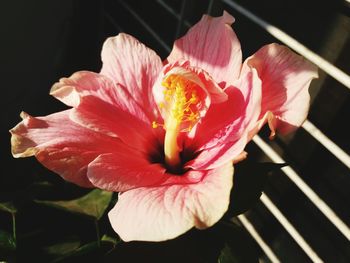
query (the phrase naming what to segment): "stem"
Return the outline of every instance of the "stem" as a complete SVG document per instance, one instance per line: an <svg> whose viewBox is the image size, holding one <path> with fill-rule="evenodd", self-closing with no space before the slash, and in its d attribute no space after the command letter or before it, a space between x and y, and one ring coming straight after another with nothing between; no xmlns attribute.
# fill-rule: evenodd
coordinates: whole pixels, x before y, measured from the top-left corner
<svg viewBox="0 0 350 263"><path fill-rule="evenodd" d="M15 213L11 213L12 217L12 222L13 238L16 246L17 246L17 242L16 231L16 222Z"/></svg>
<svg viewBox="0 0 350 263"><path fill-rule="evenodd" d="M98 247L102 246L101 245L100 231L99 227L98 222L95 218L94 222L95 224L96 235Z"/></svg>

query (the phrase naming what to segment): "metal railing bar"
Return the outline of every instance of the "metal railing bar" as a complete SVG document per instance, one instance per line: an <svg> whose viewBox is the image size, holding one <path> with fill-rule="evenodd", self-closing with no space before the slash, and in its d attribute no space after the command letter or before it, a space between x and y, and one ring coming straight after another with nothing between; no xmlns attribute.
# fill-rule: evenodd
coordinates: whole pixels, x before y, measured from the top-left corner
<svg viewBox="0 0 350 263"><path fill-rule="evenodd" d="M124 30L122 28L109 13L105 12L104 13L104 14L106 18L119 32L123 32Z"/></svg>
<svg viewBox="0 0 350 263"><path fill-rule="evenodd" d="M171 7L162 0L157 0L158 3L171 14L176 18L179 20L180 20L180 15ZM188 21L184 19L183 21L184 25L188 28L192 26L191 25Z"/></svg>
<svg viewBox="0 0 350 263"><path fill-rule="evenodd" d="M118 1L124 8L128 10L128 11L139 23L143 25L143 26L152 36L155 40L159 42L159 43L166 51L170 53L171 49L170 48L158 35L140 16L127 4L123 1L122 0L118 0Z"/></svg>
<svg viewBox="0 0 350 263"><path fill-rule="evenodd" d="M310 61L316 65L329 75L331 76L349 89L350 89L350 76L343 71L336 67L326 60L315 53L287 34L278 28L267 22L254 14L240 5L230 0L221 0L226 4L245 16L254 22L265 30L277 39L290 47Z"/></svg>
<svg viewBox="0 0 350 263"><path fill-rule="evenodd" d="M260 199L262 202L274 216L281 224L285 229L302 249L313 262L323 262L323 261L304 239L294 227L288 220L281 212L273 203L265 193L263 193Z"/></svg>
<svg viewBox="0 0 350 263"><path fill-rule="evenodd" d="M311 135L318 141L341 162L350 169L350 156L336 144L331 140L320 130L313 124L309 121L307 120L303 123L302 127Z"/></svg>
<svg viewBox="0 0 350 263"><path fill-rule="evenodd" d="M244 215L239 215L238 218L239 220L249 233L251 235L261 248L272 263L280 263L280 261L272 250L265 242L259 234L254 227Z"/></svg>
<svg viewBox="0 0 350 263"><path fill-rule="evenodd" d="M207 10L207 14L211 15L214 3L215 0L210 0L208 6Z"/></svg>
<svg viewBox="0 0 350 263"><path fill-rule="evenodd" d="M309 199L326 217L350 242L350 229L326 203L309 187L293 169L289 166L284 166L286 167L281 168L282 170L288 177ZM285 161L274 151L272 147L265 142L257 135L252 139L258 146L273 162L278 163L285 163Z"/></svg>
<svg viewBox="0 0 350 263"><path fill-rule="evenodd" d="M178 25L177 28L175 38L176 39L180 36L184 22L184 17L186 6L187 0L182 0L180 13L178 21Z"/></svg>

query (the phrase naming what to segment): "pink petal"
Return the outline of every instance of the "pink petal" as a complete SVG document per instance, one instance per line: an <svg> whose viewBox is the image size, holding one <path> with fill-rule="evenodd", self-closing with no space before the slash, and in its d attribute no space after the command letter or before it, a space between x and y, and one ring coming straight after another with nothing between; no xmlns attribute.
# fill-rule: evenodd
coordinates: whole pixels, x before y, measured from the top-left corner
<svg viewBox="0 0 350 263"><path fill-rule="evenodd" d="M246 102L241 91L238 89L233 87L227 90L228 99L226 102L214 105L211 106L207 114L203 120L199 123L194 136L194 140L192 148L194 148L198 151L205 149L210 148L222 142L230 136L230 130L235 130L235 135L239 136L237 132L241 124L243 119L242 114L245 110Z"/></svg>
<svg viewBox="0 0 350 263"><path fill-rule="evenodd" d="M159 163L154 162L147 156L140 152L131 149L128 151L115 151L114 153L102 154L89 164L88 169L88 179L97 187L105 190L119 192L124 192L135 188L147 186L165 186L177 184L186 185L200 182L205 174L201 171L190 171L185 173L180 176L172 174L166 173L166 169Z"/></svg>
<svg viewBox="0 0 350 263"><path fill-rule="evenodd" d="M91 161L95 159L98 154L96 151L87 151L78 147L63 147L65 148L57 147L47 147L40 150L39 149L35 155L38 161L50 170L58 174L67 181L71 182L83 187L93 187L93 186L87 177L87 166Z"/></svg>
<svg viewBox="0 0 350 263"><path fill-rule="evenodd" d="M276 133L276 128L277 120L275 116L271 111L267 111L263 117L258 121L257 121L255 125L251 126L249 131L248 138L249 141L258 133L263 126L264 126L267 122L271 132L269 137L271 140L275 137Z"/></svg>
<svg viewBox="0 0 350 263"><path fill-rule="evenodd" d="M159 164L153 164L144 157L146 156L137 156L121 152L119 153L105 154L101 155L91 163L88 165L88 179L97 187L108 191L121 192L126 191L134 188L148 186L156 184L165 179L165 169Z"/></svg>
<svg viewBox="0 0 350 263"><path fill-rule="evenodd" d="M248 153L245 151L243 151L232 161L234 165L235 164L238 163L244 160L248 157Z"/></svg>
<svg viewBox="0 0 350 263"><path fill-rule="evenodd" d="M83 71L74 73L70 78L62 78L59 82L54 84L50 92L50 94L69 106L75 107L79 106L81 98L85 96L93 96L98 98L135 116L139 119L148 124L152 121L146 116L143 110L135 101L133 97L125 87L115 83L107 77L93 72Z"/></svg>
<svg viewBox="0 0 350 263"><path fill-rule="evenodd" d="M113 228L124 241L140 240L147 241L162 241L174 238L184 233L193 227L203 229L211 226L217 222L227 210L233 181L233 165L229 163L216 169L202 172L204 176L202 181L195 184L179 184L156 187L144 187L131 190L121 194L116 205L109 213L109 218Z"/></svg>
<svg viewBox="0 0 350 263"><path fill-rule="evenodd" d="M87 165L95 158L102 153L112 152L116 149L125 149L127 147L117 139L90 131L76 124L69 119L70 110L69 110L42 117L32 117L24 113L20 114L24 121L21 122L10 131L12 135L11 141L12 145L12 153L14 157L26 157L35 155L40 162L49 169L59 174L66 180L77 184L81 186L92 187L91 183L87 180L86 173Z"/></svg>
<svg viewBox="0 0 350 263"><path fill-rule="evenodd" d="M173 63L179 60L184 59L190 61L192 66L201 68L208 72L214 79L217 83L224 82L230 84L237 78L238 78L241 67L242 59L240 44L230 25L234 22L234 18L226 12L224 12L222 17L215 17L215 18L205 15L202 18L197 24L193 26L185 36L176 41L175 41L173 49L168 58L168 63Z"/></svg>
<svg viewBox="0 0 350 263"><path fill-rule="evenodd" d="M152 87L162 67L162 62L158 55L152 50L148 48L133 37L126 34L122 33L117 36L108 38L104 43L101 56L102 56L103 66L101 70L101 73L111 78L115 82L120 84L126 88L128 92L133 98L137 105L143 109L151 121L157 116L157 109L152 96Z"/></svg>
<svg viewBox="0 0 350 263"><path fill-rule="evenodd" d="M276 128L282 133L286 133L301 125L306 118L308 113L310 97L308 91L309 86L312 79L318 76L316 67L302 57L296 54L286 47L276 44L271 44L263 47L244 62L251 67L255 67L262 81L262 107L260 119L270 110L275 116L277 121L275 122Z"/></svg>
<svg viewBox="0 0 350 263"><path fill-rule="evenodd" d="M196 169L212 169L237 158L239 154L243 151L245 146L249 139L248 134L256 124L260 114L261 96L261 82L255 69L251 69L246 71L240 78L234 82L234 86L228 87L225 91L229 97L226 102L211 107L206 116L198 127L191 146L188 146L196 149L200 152L197 157L186 164L186 166Z"/></svg>
<svg viewBox="0 0 350 263"><path fill-rule="evenodd" d="M221 166L224 163L230 162L233 163L239 158L246 145L249 141L248 140L247 132L243 132L240 137L233 141L228 141L224 143L216 145L215 147L203 150L196 158L192 160L185 164L185 167L190 167L194 169L210 169L214 169Z"/></svg>
<svg viewBox="0 0 350 263"><path fill-rule="evenodd" d="M114 83L108 78L96 73L87 71L78 71L68 78L61 78L60 81L54 84L49 93L64 103L69 106L76 107L79 105L81 97L89 95L93 95L111 104L117 103L118 99L118 90Z"/></svg>
<svg viewBox="0 0 350 263"><path fill-rule="evenodd" d="M81 101L78 107L71 111L70 118L77 123L86 128L112 136L120 138L124 143L136 149L149 153L157 151L158 144L157 139L154 135L153 130L150 123L146 124L138 119L133 115L105 102L94 96L85 96L80 99Z"/></svg>

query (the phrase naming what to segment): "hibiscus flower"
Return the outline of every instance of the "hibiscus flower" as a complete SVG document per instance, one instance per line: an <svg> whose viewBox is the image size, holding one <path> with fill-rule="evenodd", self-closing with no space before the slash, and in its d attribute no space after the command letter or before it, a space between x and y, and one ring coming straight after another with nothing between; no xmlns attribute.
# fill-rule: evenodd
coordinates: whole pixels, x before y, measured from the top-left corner
<svg viewBox="0 0 350 263"><path fill-rule="evenodd" d="M316 67L284 46L273 44L264 46L242 64L241 46L231 26L234 20L226 11L223 16L214 18L206 15L182 38L175 41L173 49L165 62L153 51L131 36L123 33L107 39L103 46L102 55L103 66L100 73L81 71L62 79L52 87L50 94L72 108L43 117L33 117L25 113L20 114L23 119L12 131L12 152L14 157L35 156L39 162L68 181L84 187L95 187L110 191L119 192L118 202L109 213L111 225L124 241L138 240L151 241L161 241L176 237L195 227L199 229L210 227L221 218L228 208L234 173L233 164L246 156L244 147L266 122L270 126L272 138L277 130L284 134L301 125L307 115L309 104L308 86L317 75Z"/></svg>

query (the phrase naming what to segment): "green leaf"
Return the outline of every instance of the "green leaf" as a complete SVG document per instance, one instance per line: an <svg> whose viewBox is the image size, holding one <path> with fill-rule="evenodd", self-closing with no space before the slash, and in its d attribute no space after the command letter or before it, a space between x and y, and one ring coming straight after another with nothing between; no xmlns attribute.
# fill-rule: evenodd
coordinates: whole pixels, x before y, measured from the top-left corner
<svg viewBox="0 0 350 263"><path fill-rule="evenodd" d="M87 244L86 244L78 248L74 251L74 255L80 255L85 254L91 251L99 248L98 243L96 242L92 242Z"/></svg>
<svg viewBox="0 0 350 263"><path fill-rule="evenodd" d="M75 249L63 256L59 257L52 261L50 262L53 263L63 262L69 261L69 259L73 261L71 262L76 262L75 258L89 254L99 249L98 243L96 242L91 242Z"/></svg>
<svg viewBox="0 0 350 263"><path fill-rule="evenodd" d="M17 210L13 203L11 202L0 202L0 210L13 214L17 212Z"/></svg>
<svg viewBox="0 0 350 263"><path fill-rule="evenodd" d="M234 254L232 252L231 247L226 244L224 248L222 250L218 259L218 263L234 263L239 262L234 256Z"/></svg>
<svg viewBox="0 0 350 263"><path fill-rule="evenodd" d="M218 258L218 263L258 263L259 261L258 247L254 241L244 228L231 222L229 223L221 222L219 230L222 237L225 241L225 245L224 245Z"/></svg>
<svg viewBox="0 0 350 263"><path fill-rule="evenodd" d="M217 235L214 227L202 230L193 229L178 237L173 239L161 242L150 242L142 241L124 242L120 241L116 246L105 255L103 262L109 263L120 262L164 262L168 263L173 262L215 262L217 259L223 245L221 232Z"/></svg>
<svg viewBox="0 0 350 263"><path fill-rule="evenodd" d="M98 220L102 217L110 202L113 194L112 192L103 191L98 189L95 189L88 193L88 194L77 199L66 201L53 201L35 200L35 202L52 207L60 209L66 211L74 213L91 217Z"/></svg>
<svg viewBox="0 0 350 263"><path fill-rule="evenodd" d="M112 243L113 245L114 246L121 242L121 240L117 238L113 237L111 237L105 234L105 235L102 236L101 241L106 242Z"/></svg>
<svg viewBox="0 0 350 263"><path fill-rule="evenodd" d="M243 213L254 207L259 200L263 190L268 177L269 172L279 169L287 164L265 163L257 163L248 161L244 161L235 165L234 183L233 188L231 194L230 201L230 205L228 211L224 217L229 218Z"/></svg>
<svg viewBox="0 0 350 263"><path fill-rule="evenodd" d="M59 257L55 258L51 263L66 262L64 263L73 262L100 262L104 254L105 254L112 249L112 246L110 242L108 242L102 241L101 246L96 242L92 242L79 247L68 253Z"/></svg>
<svg viewBox="0 0 350 263"><path fill-rule="evenodd" d="M81 241L76 238L71 238L69 239L68 239L63 242L49 246L45 247L44 250L47 254L52 255L64 255L68 253L72 252L77 249L81 246Z"/></svg>
<svg viewBox="0 0 350 263"><path fill-rule="evenodd" d="M16 249L16 244L14 239L12 235L12 234L9 233L5 231L1 230L0 231L0 249L7 251L12 251Z"/></svg>

